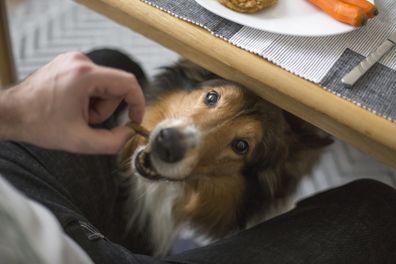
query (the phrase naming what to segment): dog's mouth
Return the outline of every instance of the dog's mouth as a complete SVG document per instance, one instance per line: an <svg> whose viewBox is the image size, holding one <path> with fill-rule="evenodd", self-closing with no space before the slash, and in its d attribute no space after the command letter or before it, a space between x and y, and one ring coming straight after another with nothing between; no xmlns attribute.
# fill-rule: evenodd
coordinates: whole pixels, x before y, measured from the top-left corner
<svg viewBox="0 0 396 264"><path fill-rule="evenodd" d="M184 181L181 179L173 179L160 175L156 170L152 164L150 157L150 153L147 152L143 150L140 150L137 154L134 163L136 170L140 176L153 181L162 181L177 182Z"/></svg>

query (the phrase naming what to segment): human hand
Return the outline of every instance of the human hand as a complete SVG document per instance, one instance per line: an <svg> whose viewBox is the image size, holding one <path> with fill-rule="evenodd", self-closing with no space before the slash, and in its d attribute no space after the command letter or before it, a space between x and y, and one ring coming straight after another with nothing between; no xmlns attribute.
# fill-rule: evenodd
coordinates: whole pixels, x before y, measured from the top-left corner
<svg viewBox="0 0 396 264"><path fill-rule="evenodd" d="M101 123L110 117L121 101L125 100L129 107L129 117L133 122L141 123L144 111L144 97L141 89L134 76L122 71L96 65L81 53L67 53L57 57L52 61L38 70L15 88L13 92L16 106L20 117L18 122L14 122L15 130L12 139L31 143L45 148L66 150L71 152L88 153L116 153L129 138L134 135L134 131L127 127L117 127L110 130L93 128L88 125Z"/></svg>

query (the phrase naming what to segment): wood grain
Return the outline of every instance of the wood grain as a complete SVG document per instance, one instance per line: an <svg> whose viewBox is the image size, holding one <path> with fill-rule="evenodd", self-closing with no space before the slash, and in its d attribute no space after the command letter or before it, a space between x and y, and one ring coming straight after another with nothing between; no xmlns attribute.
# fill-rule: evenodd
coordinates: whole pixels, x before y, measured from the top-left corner
<svg viewBox="0 0 396 264"><path fill-rule="evenodd" d="M8 25L6 3L2 0L0 3L0 89L5 87L15 82L16 80L16 75L13 57L12 52L11 43Z"/></svg>
<svg viewBox="0 0 396 264"><path fill-rule="evenodd" d="M84 5L141 34L175 51L194 62L224 77L241 83L263 98L321 128L339 139L347 142L387 164L396 168L396 124L367 111L335 95L312 83L302 79L276 66L262 58L236 47L212 35L205 30L192 24L183 21L138 0L76 0Z"/></svg>

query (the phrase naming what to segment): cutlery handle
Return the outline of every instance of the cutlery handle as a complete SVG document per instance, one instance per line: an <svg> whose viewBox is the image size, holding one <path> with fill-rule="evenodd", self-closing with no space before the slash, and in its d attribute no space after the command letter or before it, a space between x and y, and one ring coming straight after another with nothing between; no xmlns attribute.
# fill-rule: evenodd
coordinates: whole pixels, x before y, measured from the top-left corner
<svg viewBox="0 0 396 264"><path fill-rule="evenodd" d="M343 77L342 82L343 83L349 86L353 86L356 81L362 76L382 57L396 44L388 40L384 41L379 47L366 58L361 62L350 72Z"/></svg>

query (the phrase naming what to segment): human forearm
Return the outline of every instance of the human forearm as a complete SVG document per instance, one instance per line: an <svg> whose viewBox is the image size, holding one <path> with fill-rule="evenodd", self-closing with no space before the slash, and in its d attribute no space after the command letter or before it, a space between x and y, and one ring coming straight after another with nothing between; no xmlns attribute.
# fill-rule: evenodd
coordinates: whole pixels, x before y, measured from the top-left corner
<svg viewBox="0 0 396 264"><path fill-rule="evenodd" d="M23 113L22 105L20 102L21 98L20 93L20 86L15 86L17 87L10 88L6 90L0 91L0 140L19 140L20 135L22 127L23 119Z"/></svg>

